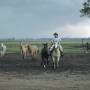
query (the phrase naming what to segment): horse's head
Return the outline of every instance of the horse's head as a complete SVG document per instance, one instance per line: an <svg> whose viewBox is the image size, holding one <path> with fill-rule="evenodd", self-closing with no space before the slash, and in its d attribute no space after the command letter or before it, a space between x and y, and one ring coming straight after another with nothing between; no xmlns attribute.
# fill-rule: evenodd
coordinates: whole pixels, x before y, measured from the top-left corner
<svg viewBox="0 0 90 90"><path fill-rule="evenodd" d="M44 48L47 48L49 46L47 45L49 44L45 43L43 44Z"/></svg>
<svg viewBox="0 0 90 90"><path fill-rule="evenodd" d="M30 44L28 43L27 42L26 46L29 50L30 47Z"/></svg>
<svg viewBox="0 0 90 90"><path fill-rule="evenodd" d="M44 56L47 56L48 58L50 51L48 47L48 43L44 43L43 46L42 52L46 55Z"/></svg>
<svg viewBox="0 0 90 90"><path fill-rule="evenodd" d="M55 41L54 46L55 49L58 48L58 43L56 42Z"/></svg>
<svg viewBox="0 0 90 90"><path fill-rule="evenodd" d="M31 51L31 46L28 42L25 46L28 50L30 53Z"/></svg>

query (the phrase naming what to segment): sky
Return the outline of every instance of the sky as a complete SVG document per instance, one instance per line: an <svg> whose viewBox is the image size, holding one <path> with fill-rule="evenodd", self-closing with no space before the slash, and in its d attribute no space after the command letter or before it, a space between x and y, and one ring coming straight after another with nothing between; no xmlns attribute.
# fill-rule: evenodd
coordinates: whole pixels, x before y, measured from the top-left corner
<svg viewBox="0 0 90 90"><path fill-rule="evenodd" d="M80 13L79 11L82 7L82 3L86 0L0 0L0 38L41 38L52 37L54 32L58 32L61 37L90 37L90 19L85 17L80 17Z"/></svg>

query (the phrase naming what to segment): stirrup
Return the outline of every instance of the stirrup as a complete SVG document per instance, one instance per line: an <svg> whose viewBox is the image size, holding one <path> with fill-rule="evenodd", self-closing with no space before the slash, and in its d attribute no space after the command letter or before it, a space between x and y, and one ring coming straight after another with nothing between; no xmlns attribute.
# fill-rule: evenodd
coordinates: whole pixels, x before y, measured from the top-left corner
<svg viewBox="0 0 90 90"><path fill-rule="evenodd" d="M62 51L61 53L61 57L65 56L64 55Z"/></svg>

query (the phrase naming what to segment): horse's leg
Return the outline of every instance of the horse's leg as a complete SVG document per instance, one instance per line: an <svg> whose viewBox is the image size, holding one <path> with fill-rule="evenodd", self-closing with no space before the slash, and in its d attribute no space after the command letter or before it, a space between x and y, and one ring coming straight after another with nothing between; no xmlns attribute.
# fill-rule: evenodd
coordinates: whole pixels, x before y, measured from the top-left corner
<svg viewBox="0 0 90 90"><path fill-rule="evenodd" d="M59 61L60 57L57 57L57 69L59 66Z"/></svg>
<svg viewBox="0 0 90 90"><path fill-rule="evenodd" d="M3 50L3 55L4 57L5 53Z"/></svg>
<svg viewBox="0 0 90 90"><path fill-rule="evenodd" d="M23 51L22 56L22 58L25 59L25 55Z"/></svg>
<svg viewBox="0 0 90 90"><path fill-rule="evenodd" d="M23 59L23 51L21 49L21 52L20 52Z"/></svg>
<svg viewBox="0 0 90 90"><path fill-rule="evenodd" d="M45 68L46 68L45 59L43 56L42 59L41 65Z"/></svg>
<svg viewBox="0 0 90 90"><path fill-rule="evenodd" d="M27 49L24 53L26 54L24 54L26 58L27 54Z"/></svg>
<svg viewBox="0 0 90 90"><path fill-rule="evenodd" d="M3 47L3 57L5 54L5 47Z"/></svg>
<svg viewBox="0 0 90 90"><path fill-rule="evenodd" d="M35 57L37 54L37 50L35 50L34 55Z"/></svg>
<svg viewBox="0 0 90 90"><path fill-rule="evenodd" d="M1 56L3 56L3 51L1 51Z"/></svg>
<svg viewBox="0 0 90 90"><path fill-rule="evenodd" d="M53 66L54 70L56 69L55 62L55 58L54 57L52 58L53 62Z"/></svg>
<svg viewBox="0 0 90 90"><path fill-rule="evenodd" d="M46 63L44 59L44 68L46 68Z"/></svg>
<svg viewBox="0 0 90 90"><path fill-rule="evenodd" d="M31 54L32 52L32 56L34 56L34 51L32 50Z"/></svg>
<svg viewBox="0 0 90 90"><path fill-rule="evenodd" d="M2 51L0 53L2 58Z"/></svg>
<svg viewBox="0 0 90 90"><path fill-rule="evenodd" d="M22 53L23 58L24 60L26 56L26 52L24 50Z"/></svg>
<svg viewBox="0 0 90 90"><path fill-rule="evenodd" d="M49 61L47 57L47 66L49 63Z"/></svg>
<svg viewBox="0 0 90 90"><path fill-rule="evenodd" d="M43 65L45 69L46 67L46 62L44 57L43 59Z"/></svg>
<svg viewBox="0 0 90 90"><path fill-rule="evenodd" d="M4 55L6 55L6 48L4 51Z"/></svg>
<svg viewBox="0 0 90 90"><path fill-rule="evenodd" d="M34 58L36 55L36 50L34 53Z"/></svg>
<svg viewBox="0 0 90 90"><path fill-rule="evenodd" d="M38 55L37 54L37 50L35 50L34 56Z"/></svg>
<svg viewBox="0 0 90 90"><path fill-rule="evenodd" d="M34 51L32 54L32 55L34 59L35 54Z"/></svg>
<svg viewBox="0 0 90 90"><path fill-rule="evenodd" d="M41 59L41 66L43 66L43 57L41 57L42 61Z"/></svg>
<svg viewBox="0 0 90 90"><path fill-rule="evenodd" d="M4 55L4 51L2 51L2 58Z"/></svg>
<svg viewBox="0 0 90 90"><path fill-rule="evenodd" d="M34 57L34 52L32 50L31 55L32 60Z"/></svg>

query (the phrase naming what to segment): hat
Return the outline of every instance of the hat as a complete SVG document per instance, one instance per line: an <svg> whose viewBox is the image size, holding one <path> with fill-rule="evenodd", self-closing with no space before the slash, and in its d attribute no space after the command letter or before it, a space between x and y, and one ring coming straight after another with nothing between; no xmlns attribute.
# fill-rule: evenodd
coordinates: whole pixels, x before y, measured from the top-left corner
<svg viewBox="0 0 90 90"><path fill-rule="evenodd" d="M57 35L59 34L55 32L53 35Z"/></svg>

